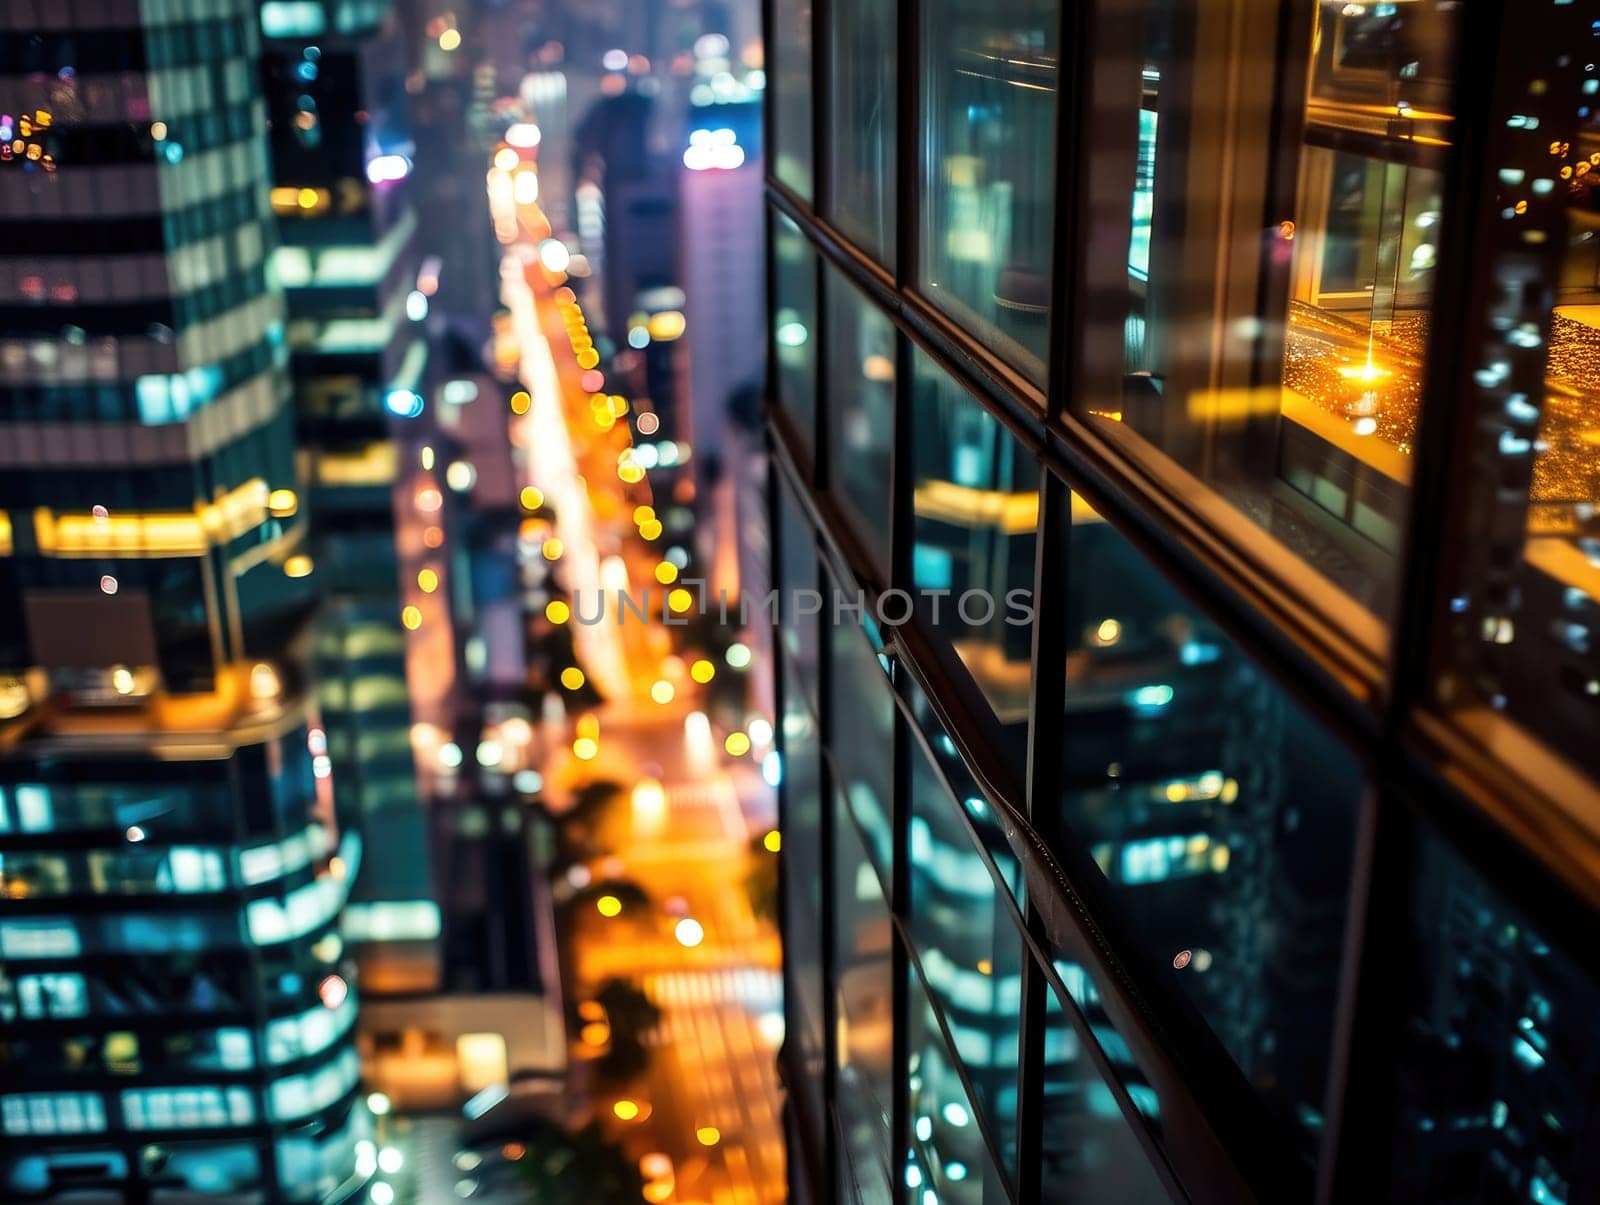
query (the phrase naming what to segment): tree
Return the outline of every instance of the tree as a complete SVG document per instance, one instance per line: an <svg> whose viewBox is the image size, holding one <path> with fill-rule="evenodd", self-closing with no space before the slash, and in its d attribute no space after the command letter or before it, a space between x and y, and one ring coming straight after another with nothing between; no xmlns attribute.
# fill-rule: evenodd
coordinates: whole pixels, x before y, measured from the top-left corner
<svg viewBox="0 0 1600 1205"><path fill-rule="evenodd" d="M528 1199L541 1205L636 1205L642 1198L644 1180L633 1160L628 1157L619 1143L607 1138L595 1121L574 1132L551 1127L523 1138L526 1153L517 1163L519 1175L530 1191Z"/></svg>

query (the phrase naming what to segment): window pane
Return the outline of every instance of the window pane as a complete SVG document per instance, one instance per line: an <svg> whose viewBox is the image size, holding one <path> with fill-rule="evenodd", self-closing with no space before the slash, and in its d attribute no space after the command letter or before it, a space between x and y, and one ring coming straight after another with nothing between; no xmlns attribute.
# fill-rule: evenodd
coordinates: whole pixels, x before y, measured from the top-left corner
<svg viewBox="0 0 1600 1205"><path fill-rule="evenodd" d="M922 1180L938 1199L956 1205L999 1205L1009 1199L976 1119L977 1113L957 1070L958 1064L945 1039L932 1004L920 978L907 967L907 1112L912 1146L906 1177L909 1187Z"/></svg>
<svg viewBox="0 0 1600 1205"><path fill-rule="evenodd" d="M830 629L830 663L832 670L832 704L829 717L828 746L836 761L840 787L852 814L868 842L869 852L885 887L891 882L893 857L892 799L893 785L892 752L896 706L882 665L859 627L845 623Z"/></svg>
<svg viewBox="0 0 1600 1205"><path fill-rule="evenodd" d="M804 611L797 604L805 591L816 591L818 587L818 563L811 530L787 486L779 484L781 587L779 601L782 646L794 671L794 691L808 700L814 711L819 707L818 681L819 631L818 613L811 611L809 596Z"/></svg>
<svg viewBox="0 0 1600 1205"><path fill-rule="evenodd" d="M915 405L912 424L914 538L911 573L918 592L949 591L940 602L935 626L979 686L1001 723L1017 728L1019 749L1024 743L1030 698L1031 608L1037 516L1037 461L1004 427L918 349L914 359Z"/></svg>
<svg viewBox="0 0 1600 1205"><path fill-rule="evenodd" d="M1105 878L1112 923L1135 948L1124 951L1163 989L1188 1000L1270 1107L1293 1129L1308 1160L1316 1149L1327 1071L1361 774L1354 758L1298 708L1202 614L1189 605L1118 533L1079 503L1070 530L1062 817L1064 830L1098 865Z"/></svg>
<svg viewBox="0 0 1600 1205"><path fill-rule="evenodd" d="M1085 376L1077 402L1108 438L1129 444L1148 472L1185 492L1187 473L1205 479L1221 496L1198 501L1234 538L1251 539L1251 523L1264 529L1316 571L1301 587L1307 594L1333 585L1356 602L1339 620L1375 644L1393 603L1395 563L1406 506L1433 291L1449 118L1453 0L1422 0L1406 6L1318 4L1313 21L1289 5L1246 17L1242 3L1195 5L1163 0L1097 0L1091 93L1088 218L1084 238L1086 315L1079 348ZM1311 86L1284 124L1284 97L1309 61ZM1302 130L1298 144L1277 141L1282 128Z"/></svg>
<svg viewBox="0 0 1600 1205"><path fill-rule="evenodd" d="M812 119L812 6L809 0L775 0L773 8L774 35L769 52L773 61L772 106L775 176L807 200L811 199L813 186Z"/></svg>
<svg viewBox="0 0 1600 1205"><path fill-rule="evenodd" d="M788 216L775 211L773 215L776 311L773 326L778 371L777 398L790 415L807 451L813 453L816 407L815 331L816 327L816 255L798 227Z"/></svg>
<svg viewBox="0 0 1600 1205"><path fill-rule="evenodd" d="M1054 990L1046 988L1047 1007L1041 1094L1041 1182L1066 1188L1052 1198L1066 1205L1099 1205L1102 1201L1125 1205L1165 1205L1170 1199L1114 1095L1100 1076Z"/></svg>
<svg viewBox="0 0 1600 1205"><path fill-rule="evenodd" d="M890 512L890 467L893 433L895 359L895 332L887 317L830 268L827 279L829 388L828 403L830 487L853 517L855 534L874 559L881 577L888 579Z"/></svg>
<svg viewBox="0 0 1600 1205"><path fill-rule="evenodd" d="M1051 254L1058 7L1054 0L995 0L983 5L964 0L929 0L924 6L923 102L925 115L922 286L933 301L971 326L975 335L1037 381L1043 382Z"/></svg>
<svg viewBox="0 0 1600 1205"><path fill-rule="evenodd" d="M896 0L860 0L853 4L832 6L832 50L833 58L829 216L839 228L882 264L894 266L896 27Z"/></svg>
<svg viewBox="0 0 1600 1205"><path fill-rule="evenodd" d="M796 690L791 661L785 661L782 721L784 772L781 788L783 811L781 858L783 863L787 1031L795 1044L808 1080L801 1104L809 1109L819 1109L823 1100L824 1040L822 917L825 876L821 832L823 800L820 791L820 752L813 715ZM812 1119L820 1126L820 1116Z"/></svg>
<svg viewBox="0 0 1600 1205"><path fill-rule="evenodd" d="M1018 921L999 901L996 884L961 816L961 812L922 750L913 751L908 860L910 868L910 924L929 993L938 1003L954 1036L957 1052L1009 1171L1013 1171L1016 1152L1018 1033L1021 999L1022 938Z"/></svg>
<svg viewBox="0 0 1600 1205"><path fill-rule="evenodd" d="M1592 1154L1583 1149L1596 1124L1594 1018L1600 1014L1600 989L1567 952L1553 947L1508 902L1441 840L1426 834L1419 843L1407 918L1408 948L1395 965L1401 1047L1390 1200L1411 1203L1519 1200L1556 1203L1584 1199L1573 1177L1592 1179Z"/></svg>
<svg viewBox="0 0 1600 1205"><path fill-rule="evenodd" d="M1493 308L1479 320L1483 339L1463 352L1476 372L1467 414L1474 435L1465 475L1473 494L1448 631L1450 660L1436 696L1486 745L1533 776L1539 771L1507 717L1592 776L1600 773L1600 545L1600 186L1600 66L1589 51L1548 82L1569 96L1565 106L1542 105L1542 125L1503 139L1512 146L1495 158L1504 192L1500 203L1515 219L1516 242L1483 249Z"/></svg>
<svg viewBox="0 0 1600 1205"><path fill-rule="evenodd" d="M893 1097L893 932L885 897L842 799L836 799L834 873L835 941L833 979L836 1004L837 1101L845 1150L840 1175L851 1175L869 1201L889 1200L890 1122Z"/></svg>

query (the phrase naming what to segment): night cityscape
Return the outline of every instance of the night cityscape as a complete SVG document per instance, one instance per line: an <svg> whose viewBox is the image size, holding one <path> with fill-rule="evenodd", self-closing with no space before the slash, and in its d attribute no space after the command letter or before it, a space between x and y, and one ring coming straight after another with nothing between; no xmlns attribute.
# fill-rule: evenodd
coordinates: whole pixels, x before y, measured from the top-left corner
<svg viewBox="0 0 1600 1205"><path fill-rule="evenodd" d="M1600 77L1600 8L1588 0L0 0L0 1202L356 1205L1012 1205L1596 1205L1600 1202Z"/></svg>

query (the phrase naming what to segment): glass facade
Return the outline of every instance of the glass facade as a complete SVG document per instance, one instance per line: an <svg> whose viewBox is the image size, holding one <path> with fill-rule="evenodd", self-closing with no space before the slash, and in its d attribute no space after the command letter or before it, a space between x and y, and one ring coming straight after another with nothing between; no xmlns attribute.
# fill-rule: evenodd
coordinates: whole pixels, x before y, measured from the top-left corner
<svg viewBox="0 0 1600 1205"><path fill-rule="evenodd" d="M1600 986L1591 933L1600 896L1597 475L1600 157L1591 17L1563 3L1479 10L1443 2L1290 5L928 0L917 6L831 6L798 29L782 10L769 32L795 102L809 88L820 196L772 173L774 528L778 545L787 1001L792 1179L797 1200L1577 1202L1600 1185L1585 1151L1600 1045L1584 1028Z"/></svg>

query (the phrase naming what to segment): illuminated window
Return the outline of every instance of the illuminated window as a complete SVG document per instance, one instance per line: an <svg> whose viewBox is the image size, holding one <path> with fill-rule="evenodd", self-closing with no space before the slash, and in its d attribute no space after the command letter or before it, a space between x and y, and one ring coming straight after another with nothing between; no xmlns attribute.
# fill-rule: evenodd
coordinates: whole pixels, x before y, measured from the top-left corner
<svg viewBox="0 0 1600 1205"><path fill-rule="evenodd" d="M256 1113L251 1091L242 1087L207 1086L203 1087L127 1089L121 1095L124 1120L128 1128L134 1131L238 1126L254 1124Z"/></svg>
<svg viewBox="0 0 1600 1205"><path fill-rule="evenodd" d="M29 1093L0 1097L0 1120L7 1135L18 1136L98 1133L106 1130L107 1122L103 1101L97 1093Z"/></svg>
<svg viewBox="0 0 1600 1205"><path fill-rule="evenodd" d="M19 785L14 790L18 827L25 832L49 831L52 827L52 809L50 788L38 785Z"/></svg>
<svg viewBox="0 0 1600 1205"><path fill-rule="evenodd" d="M23 1017L29 1019L86 1017L89 1009L84 975L72 973L21 975L17 980L17 997Z"/></svg>
<svg viewBox="0 0 1600 1205"><path fill-rule="evenodd" d="M75 924L69 920L40 919L0 921L0 958L39 958L74 957L81 953L81 944Z"/></svg>

